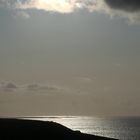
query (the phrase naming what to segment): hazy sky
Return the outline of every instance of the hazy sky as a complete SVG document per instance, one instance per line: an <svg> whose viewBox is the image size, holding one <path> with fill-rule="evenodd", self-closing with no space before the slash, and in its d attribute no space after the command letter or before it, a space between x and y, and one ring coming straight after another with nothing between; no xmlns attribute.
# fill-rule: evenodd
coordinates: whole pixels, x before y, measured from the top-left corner
<svg viewBox="0 0 140 140"><path fill-rule="evenodd" d="M140 115L140 42L140 2L137 0L0 0L0 116L12 116L35 115L81 115L104 116L131 116Z"/></svg>

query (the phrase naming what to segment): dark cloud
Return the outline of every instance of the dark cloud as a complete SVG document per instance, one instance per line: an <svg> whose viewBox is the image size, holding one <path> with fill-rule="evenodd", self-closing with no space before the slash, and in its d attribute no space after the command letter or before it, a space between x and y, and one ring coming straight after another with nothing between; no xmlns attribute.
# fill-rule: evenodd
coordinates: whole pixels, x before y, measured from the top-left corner
<svg viewBox="0 0 140 140"><path fill-rule="evenodd" d="M136 12L140 11L140 0L105 0L105 1L111 8L125 11L130 12Z"/></svg>
<svg viewBox="0 0 140 140"><path fill-rule="evenodd" d="M31 84L27 86L27 89L30 90L36 90L40 88L41 87L37 84Z"/></svg>
<svg viewBox="0 0 140 140"><path fill-rule="evenodd" d="M5 87L5 88L10 89L16 89L18 87L13 83L8 83Z"/></svg>
<svg viewBox="0 0 140 140"><path fill-rule="evenodd" d="M0 88L0 90L5 91L9 91L7 92L15 90L18 88L17 85L11 82L7 83L1 83Z"/></svg>

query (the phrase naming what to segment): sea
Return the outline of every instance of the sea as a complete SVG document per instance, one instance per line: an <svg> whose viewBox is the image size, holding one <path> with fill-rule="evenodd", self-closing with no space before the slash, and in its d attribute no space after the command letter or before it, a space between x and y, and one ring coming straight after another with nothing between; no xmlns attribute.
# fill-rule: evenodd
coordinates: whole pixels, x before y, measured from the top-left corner
<svg viewBox="0 0 140 140"><path fill-rule="evenodd" d="M72 129L72 130L76 130L80 131L84 133L92 134L94 135L107 137L111 138L115 138L121 140L140 140L140 117L122 117L106 118L102 118L83 116L43 116L44 117L40 116L36 117L24 117L24 119L37 120L47 121L51 121L56 122L65 126Z"/></svg>

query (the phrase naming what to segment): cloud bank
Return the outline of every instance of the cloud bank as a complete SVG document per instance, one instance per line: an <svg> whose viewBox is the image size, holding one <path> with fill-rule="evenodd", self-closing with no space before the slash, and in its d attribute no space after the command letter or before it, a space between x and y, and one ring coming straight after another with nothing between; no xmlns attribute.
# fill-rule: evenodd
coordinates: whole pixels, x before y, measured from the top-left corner
<svg viewBox="0 0 140 140"><path fill-rule="evenodd" d="M19 12L20 10L20 14L16 14L22 16L22 14L25 18L29 18L29 16L26 12L29 10L42 10L48 12L54 12L58 13L67 14L71 13L75 11L85 9L90 12L98 12L110 15L111 17L116 16L129 19L132 22L139 21L140 19L140 1L138 0L0 0L0 6L2 6L16 10Z"/></svg>
<svg viewBox="0 0 140 140"><path fill-rule="evenodd" d="M33 91L47 93L45 94L54 92L56 93L57 92L62 92L64 89L60 87L55 85L43 84L37 84L39 83L35 84L19 85L16 84L12 82L3 82L1 83L0 84L0 93L3 92L9 92L7 93L12 92L20 92L18 93L23 92L28 92Z"/></svg>

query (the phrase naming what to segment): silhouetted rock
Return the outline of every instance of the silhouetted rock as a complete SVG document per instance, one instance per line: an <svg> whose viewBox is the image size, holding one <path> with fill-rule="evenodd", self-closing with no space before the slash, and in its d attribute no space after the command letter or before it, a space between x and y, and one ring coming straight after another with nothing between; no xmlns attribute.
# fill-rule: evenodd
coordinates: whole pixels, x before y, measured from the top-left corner
<svg viewBox="0 0 140 140"><path fill-rule="evenodd" d="M57 123L44 121L27 120L17 119L0 119L0 139L7 140L5 139L12 140L16 139L21 140L21 139L28 140L32 140L36 139L41 140L107 140L110 138L106 138L92 135L86 134L84 134L79 131L74 131Z"/></svg>

